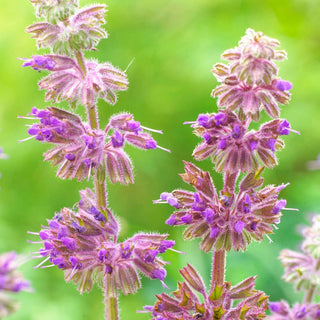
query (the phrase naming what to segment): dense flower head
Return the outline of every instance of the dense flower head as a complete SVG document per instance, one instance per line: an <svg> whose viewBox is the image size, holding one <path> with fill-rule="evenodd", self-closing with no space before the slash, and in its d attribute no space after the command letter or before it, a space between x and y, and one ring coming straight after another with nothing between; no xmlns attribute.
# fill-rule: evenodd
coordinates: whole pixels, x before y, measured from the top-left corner
<svg viewBox="0 0 320 320"><path fill-rule="evenodd" d="M126 74L113 66L109 63L99 63L93 60L85 60L85 73L74 59L65 56L55 55L44 55L42 56L34 56L23 64L23 66L30 66L35 69L40 70L48 70L52 72L42 79L38 84L40 89L46 90L45 101L51 100L54 102L59 102L64 100L68 101L71 105L76 105L81 104L85 106L94 105L99 97L111 104L115 104L117 100L116 91L122 91L126 90L128 86L128 82Z"/></svg>
<svg viewBox="0 0 320 320"><path fill-rule="evenodd" d="M36 39L39 48L50 48L52 53L69 55L73 53L74 50L91 50L98 44L100 40L107 37L107 32L100 26L105 24L105 18L106 10L105 5L96 5L75 10L75 13L64 18L59 21L55 21L52 23L46 21L33 24L26 29L27 32L32 34L32 38ZM61 8L61 14L67 15L64 9L66 6L55 5L56 9Z"/></svg>
<svg viewBox="0 0 320 320"><path fill-rule="evenodd" d="M217 172L225 171L232 172L250 172L257 169L260 163L265 166L271 168L277 165L277 160L275 155L275 151L280 150L284 147L284 142L278 137L290 134L290 125L285 119L279 119L273 120L262 125L258 131L251 130L247 132L247 126L245 122L240 120L234 112L220 112L209 114L200 114L196 122L191 123L194 129L194 133L204 139L194 150L193 155L198 161L211 157Z"/></svg>
<svg viewBox="0 0 320 320"><path fill-rule="evenodd" d="M295 304L291 309L287 302L283 300L279 302L270 302L269 308L272 313L273 314L267 317L268 320L316 320L320 319L320 304Z"/></svg>
<svg viewBox="0 0 320 320"><path fill-rule="evenodd" d="M173 247L174 241L166 240L167 235L139 233L122 242L117 242L119 228L116 220L109 209L101 209L97 206L95 194L89 189L80 192L81 198L75 209L65 208L55 215L53 219L48 221L48 226L43 227L38 234L43 243L43 247L39 251L40 257L47 257L39 266L48 260L53 265L64 271L66 281L74 281L78 286L79 292L90 291L95 281L101 284L102 279L107 275L111 276L113 285L115 290L121 289L124 294L136 292L140 287L140 281L139 272L152 279L159 279L162 283L166 275L164 267L166 263L161 260L158 255Z"/></svg>
<svg viewBox="0 0 320 320"><path fill-rule="evenodd" d="M248 114L254 121L258 121L260 117L260 112L263 107L270 117L275 118L279 117L279 109L278 104L288 104L290 97L289 91L292 87L290 82L282 80L278 77L278 69L272 60L281 60L285 58L287 54L283 51L274 49L280 45L277 40L265 36L260 32L256 32L249 28L246 34L240 41L238 47L226 51L222 54L222 58L229 61L228 65L219 63L214 66L212 70L217 79L221 84L212 91L212 97L218 97L218 106L229 111L239 110L239 118L244 119Z"/></svg>
<svg viewBox="0 0 320 320"><path fill-rule="evenodd" d="M132 163L129 157L124 150L125 142L144 150L160 148L145 127L141 126L139 122L134 120L133 116L128 113L124 113L112 116L105 130L91 129L86 123L82 122L80 117L72 113L53 107L42 110L34 107L29 115L40 121L32 125L28 128L28 133L38 141L51 143L56 146L52 149L48 150L44 155L46 161L51 161L53 165L59 167L57 174L61 179L71 179L75 178L82 180L90 176L93 171L102 166L105 170L112 183L120 182L124 184L133 183ZM160 132L160 131L148 129L153 131Z"/></svg>
<svg viewBox="0 0 320 320"><path fill-rule="evenodd" d="M36 10L36 14L38 18L43 18L53 23L65 19L73 13L75 9L79 6L79 0L30 0Z"/></svg>
<svg viewBox="0 0 320 320"><path fill-rule="evenodd" d="M286 201L282 199L278 200L279 193L286 185L276 186L272 185L259 189L263 181L257 172L250 173L244 177L240 185L240 189L237 195L234 193L234 189L228 187L218 195L211 178L208 172L205 172L190 163L186 162L185 167L186 173L181 175L182 179L195 188L195 192L183 190L175 190L170 193L162 193L159 200L154 202L159 203L166 202L176 209L166 222L170 226L184 225L188 227L184 232L184 239L202 238L200 248L208 253L213 249L218 250L222 248L226 250L244 250L249 243L253 240L262 241L265 235L272 233L274 225L280 223L281 211L286 205Z"/></svg>
<svg viewBox="0 0 320 320"><path fill-rule="evenodd" d="M233 320L237 319L252 320L264 319L267 307L267 303L268 297L262 292L254 289L254 277L251 277L234 286L227 282L222 285L215 285L207 295L202 278L190 264L189 265L180 271L185 281L183 282L178 282L178 289L170 296L166 294L157 295L157 300L154 306L145 306L144 309L148 312L152 312L152 320L179 320L210 319ZM239 302L235 305L234 303L235 299ZM203 299L198 299L200 294Z"/></svg>
<svg viewBox="0 0 320 320"><path fill-rule="evenodd" d="M21 291L30 291L32 290L29 282L24 279L22 275L17 269L20 266L23 259L21 259L22 257L18 255L14 252L8 252L0 255L0 318L6 317L17 309L18 305L16 301L11 298L7 293L17 293Z"/></svg>

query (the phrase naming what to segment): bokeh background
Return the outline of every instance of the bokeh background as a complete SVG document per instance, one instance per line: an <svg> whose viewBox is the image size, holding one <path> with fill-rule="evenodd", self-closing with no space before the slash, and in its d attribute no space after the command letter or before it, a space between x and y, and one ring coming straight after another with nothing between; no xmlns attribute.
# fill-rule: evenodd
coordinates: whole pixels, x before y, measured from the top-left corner
<svg viewBox="0 0 320 320"><path fill-rule="evenodd" d="M101 102L100 111L102 124L115 112L129 111L146 126L164 130L164 135L155 137L160 145L172 150L171 154L158 149L146 152L128 147L128 152L135 163L135 184L129 186L109 185L109 202L112 209L121 219L123 240L138 231L151 231L168 232L177 243L176 248L185 251L185 255L170 252L164 258L169 261L167 285L174 290L179 275L177 270L189 262L196 266L205 279L209 279L211 257L198 251L198 241L184 242L181 235L183 229L169 227L163 224L172 211L169 206L152 204L161 192L186 187L178 176L183 170L182 159L192 161L191 153L198 141L189 126L182 126L184 121L195 120L199 113L216 111L216 101L210 97L210 93L217 83L210 71L213 64L220 61L220 55L224 50L235 46L248 27L263 31L266 35L281 40L281 47L287 51L289 59L280 63L280 75L294 84L291 104L282 108L282 114L301 135L291 134L285 138L286 148L278 154L280 165L272 170L265 170L265 182L274 184L291 183L282 193L282 197L287 199L289 208L298 208L299 212L285 211L279 229L272 237L273 243L252 244L245 253L229 253L227 261L227 279L235 283L251 275L257 275L257 288L266 292L274 301L283 298L293 302L302 297L295 293L291 285L281 281L283 270L277 258L280 250L284 248L297 249L300 239L299 228L308 221L311 212L320 212L320 171L307 171L305 163L316 158L320 148L319 104L320 62L320 5L318 0L130 0L106 1L109 8L106 27L110 35L108 39L101 42L94 56L101 61L109 61L124 70L134 57L128 72L131 88L119 95L119 102L113 107ZM13 250L26 254L39 248L26 241L33 238L26 231L36 231L63 206L72 206L79 198L77 191L92 183L59 180L50 164L43 162L42 154L49 146L30 140L19 144L18 140L27 137L25 124L30 122L16 117L28 113L33 106L45 107L44 93L37 90L37 82L43 75L31 69L22 69L18 58L29 57L37 52L34 41L24 31L25 27L35 21L32 4L27 0L1 1L0 16L0 144L10 158L0 162L1 179L0 204L0 252ZM62 272L56 268L32 270L39 261L30 259L22 268L26 277L31 280L35 290L34 294L20 293L21 309L9 319L83 320L103 319L102 295L98 287L89 294L79 295L72 283L65 284ZM134 296L120 297L122 319L137 320L150 319L149 315L135 313L145 305L154 303L154 294L163 291L160 282L143 279L143 289ZM212 166L208 160L198 165L203 169L211 170ZM216 185L221 187L221 175L213 174Z"/></svg>

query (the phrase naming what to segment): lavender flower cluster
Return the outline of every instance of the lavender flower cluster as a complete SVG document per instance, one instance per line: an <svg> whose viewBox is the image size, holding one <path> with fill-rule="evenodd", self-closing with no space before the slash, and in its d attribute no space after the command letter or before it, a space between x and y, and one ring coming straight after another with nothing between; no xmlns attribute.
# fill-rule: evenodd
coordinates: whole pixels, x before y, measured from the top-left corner
<svg viewBox="0 0 320 320"><path fill-rule="evenodd" d="M222 56L229 64L217 63L211 71L220 83L212 92L212 96L218 98L218 113L199 114L196 121L186 122L203 141L194 149L193 156L198 161L210 158L216 171L223 173L223 188L218 192L210 175L191 163L185 161L185 173L180 175L182 179L193 187L194 191L177 189L171 192L164 192L155 203L167 203L174 208L174 212L166 221L167 225L176 226L182 225L186 227L182 237L187 240L201 238L200 250L213 254L210 290L205 289L202 278L190 264L180 271L184 281L178 283L178 290L172 293L173 297L166 294L157 295L157 300L154 305L145 307L145 312L152 312L152 320L195 319L221 319L225 320L238 319L255 320L264 318L268 305L268 296L254 288L254 277L249 278L234 286L224 279L226 253L232 249L236 251L245 250L252 241L260 241L269 236L280 222L281 211L286 209L286 200L279 198L279 193L287 184L263 186L262 172L265 167L272 168L277 164L276 152L284 148L284 142L279 137L296 131L292 130L288 121L280 118L279 104L288 104L290 96L291 83L280 78L275 62L286 58L286 52L277 49L279 42L249 28L236 48L225 51ZM258 130L250 129L252 122L258 122L263 109L273 120L262 124Z"/></svg>

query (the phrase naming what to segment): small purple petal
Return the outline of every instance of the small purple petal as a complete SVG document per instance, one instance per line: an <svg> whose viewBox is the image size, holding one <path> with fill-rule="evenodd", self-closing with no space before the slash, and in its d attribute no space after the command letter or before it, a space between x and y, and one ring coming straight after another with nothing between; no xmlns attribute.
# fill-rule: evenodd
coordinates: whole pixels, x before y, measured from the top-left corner
<svg viewBox="0 0 320 320"><path fill-rule="evenodd" d="M66 159L70 161L74 161L76 157L75 155L71 153L67 153L65 156L65 160Z"/></svg>
<svg viewBox="0 0 320 320"><path fill-rule="evenodd" d="M50 232L45 230L41 230L39 233L39 236L41 240L46 240L50 238Z"/></svg>
<svg viewBox="0 0 320 320"><path fill-rule="evenodd" d="M258 143L258 141L256 140L250 140L248 146L249 144L249 149L252 151L256 150Z"/></svg>
<svg viewBox="0 0 320 320"><path fill-rule="evenodd" d="M213 142L213 138L211 136L207 131L203 136L203 137L205 140L207 144L211 144Z"/></svg>
<svg viewBox="0 0 320 320"><path fill-rule="evenodd" d="M282 91L286 91L292 89L293 86L291 82L283 80L279 80L276 82L276 86L278 90Z"/></svg>
<svg viewBox="0 0 320 320"><path fill-rule="evenodd" d="M121 253L122 258L126 259L130 258L130 257L132 253L132 249L130 245L128 244L126 244L122 246Z"/></svg>
<svg viewBox="0 0 320 320"><path fill-rule="evenodd" d="M219 113L214 116L215 124L218 125L224 125L226 123L227 119L227 115L224 113Z"/></svg>
<svg viewBox="0 0 320 320"><path fill-rule="evenodd" d="M130 120L126 122L127 129L128 129L135 132L137 135L138 133L138 132L142 130L140 126L140 122L132 120Z"/></svg>
<svg viewBox="0 0 320 320"><path fill-rule="evenodd" d="M144 260L147 263L153 263L156 257L160 252L159 250L149 250L145 253Z"/></svg>
<svg viewBox="0 0 320 320"><path fill-rule="evenodd" d="M167 224L172 226L173 225L177 224L177 221L175 215L171 215L165 222Z"/></svg>
<svg viewBox="0 0 320 320"><path fill-rule="evenodd" d="M157 147L157 142L155 140L151 139L150 139L146 141L145 144L146 149L156 149Z"/></svg>
<svg viewBox="0 0 320 320"><path fill-rule="evenodd" d="M181 207L181 206L176 198L172 196L169 196L167 199L168 204L172 206L177 209Z"/></svg>
<svg viewBox="0 0 320 320"><path fill-rule="evenodd" d="M175 241L171 240L162 240L158 249L160 253L164 253L166 250L171 248L175 245Z"/></svg>
<svg viewBox="0 0 320 320"><path fill-rule="evenodd" d="M267 140L266 144L268 148L274 152L275 150L275 146L276 140L272 138L271 138Z"/></svg>
<svg viewBox="0 0 320 320"><path fill-rule="evenodd" d="M65 247L71 251L75 251L77 247L76 242L73 238L68 237L64 237L63 239L62 237L62 243Z"/></svg>
<svg viewBox="0 0 320 320"><path fill-rule="evenodd" d="M191 214L185 214L185 215L181 217L181 221L185 224L187 224L191 223L193 219Z"/></svg>
<svg viewBox="0 0 320 320"><path fill-rule="evenodd" d="M285 201L287 200L281 199L273 208L271 211L272 214L277 214L284 208L285 208L287 202Z"/></svg>
<svg viewBox="0 0 320 320"><path fill-rule="evenodd" d="M201 126L205 128L209 128L211 125L211 120L210 116L209 116L205 114L199 114L198 119L197 117L197 122L199 126Z"/></svg>
<svg viewBox="0 0 320 320"><path fill-rule="evenodd" d="M151 273L151 278L154 279L158 279L162 281L166 276L166 271L163 269L154 269Z"/></svg>
<svg viewBox="0 0 320 320"><path fill-rule="evenodd" d="M234 226L234 230L239 234L240 234L245 226L246 224L242 221L240 220L236 222Z"/></svg>
<svg viewBox="0 0 320 320"><path fill-rule="evenodd" d="M77 232L82 233L86 231L84 230L86 230L84 226L80 226L78 223L74 222L72 223L72 227L73 227L75 228Z"/></svg>
<svg viewBox="0 0 320 320"><path fill-rule="evenodd" d="M124 143L124 138L122 134L120 132L116 131L111 138L111 142L114 148L118 147L122 147Z"/></svg>
<svg viewBox="0 0 320 320"><path fill-rule="evenodd" d="M210 208L206 208L206 209L202 214L202 215L205 219L208 224L212 223L214 218L215 214L214 210Z"/></svg>
<svg viewBox="0 0 320 320"><path fill-rule="evenodd" d="M227 145L227 141L224 139L223 139L219 141L217 147L219 148L217 149L222 149L222 150L226 149Z"/></svg>
<svg viewBox="0 0 320 320"><path fill-rule="evenodd" d="M297 314L295 314L298 319L304 318L305 317L307 313L307 309L306 306L302 306L296 313Z"/></svg>
<svg viewBox="0 0 320 320"><path fill-rule="evenodd" d="M52 220L48 220L48 224L51 229L58 229L60 225L56 221Z"/></svg>
<svg viewBox="0 0 320 320"><path fill-rule="evenodd" d="M210 233L210 238L214 238L218 235L220 230L219 227L215 227L217 226L213 227L212 226Z"/></svg>
<svg viewBox="0 0 320 320"><path fill-rule="evenodd" d="M232 137L236 139L237 139L239 138L241 133L241 129L240 129L239 125L235 125L232 130Z"/></svg>
<svg viewBox="0 0 320 320"><path fill-rule="evenodd" d="M270 302L269 305L270 310L273 312L277 313L281 312L281 303L279 302Z"/></svg>
<svg viewBox="0 0 320 320"><path fill-rule="evenodd" d="M290 130L290 125L288 121L287 120L283 120L280 124L278 128L278 131L280 135L289 135L290 131L289 128Z"/></svg>
<svg viewBox="0 0 320 320"><path fill-rule="evenodd" d="M76 257L71 256L69 259L69 261L70 261L73 268L76 269L81 269L82 267L82 265Z"/></svg>
<svg viewBox="0 0 320 320"><path fill-rule="evenodd" d="M40 131L39 125L37 124L35 124L31 126L28 130L29 131L27 131L29 135L37 135Z"/></svg>
<svg viewBox="0 0 320 320"><path fill-rule="evenodd" d="M172 195L172 194L167 192L163 192L162 194L161 192L160 199L166 201L170 195L171 197Z"/></svg>

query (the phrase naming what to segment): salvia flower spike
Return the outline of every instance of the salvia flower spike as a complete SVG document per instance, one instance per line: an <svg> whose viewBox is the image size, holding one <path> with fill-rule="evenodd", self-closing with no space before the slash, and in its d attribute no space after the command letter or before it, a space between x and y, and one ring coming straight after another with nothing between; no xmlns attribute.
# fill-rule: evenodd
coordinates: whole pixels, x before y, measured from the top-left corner
<svg viewBox="0 0 320 320"><path fill-rule="evenodd" d="M167 235L139 233L123 241L119 241L119 225L107 202L106 182L126 184L133 183L133 163L124 149L127 143L143 150L160 149L171 151L158 145L151 133L162 133L161 130L150 129L140 124L131 113L125 112L112 115L105 127L101 127L98 116L97 105L100 98L112 105L117 102L117 92L127 90L129 84L126 73L109 63L101 63L93 59L85 59L84 52L88 50L97 51L96 47L101 39L107 38L107 32L101 27L105 22L106 6L97 4L81 8L77 0L30 0L35 8L38 22L25 29L36 40L38 48L47 48L51 54L35 55L28 59L24 57L22 67L28 67L46 74L38 83L39 89L45 90L45 100L56 104L66 100L73 111L67 111L55 106L50 106L44 109L34 107L25 119L34 122L27 125L30 137L23 140L34 139L43 143L50 143L51 147L44 155L44 161L50 161L57 169L57 176L63 179L93 180L94 188L80 191L81 200L72 208L64 208L55 214L39 232L29 232L39 237L43 247L34 255L42 259L36 268L57 267L63 271L67 282L72 281L76 284L79 292L90 291L95 282L104 290L105 320L119 320L118 295L120 291L124 294L134 293L141 287L140 276L142 274L152 279L158 279L165 288L166 264L159 256L174 245L174 241L167 239ZM77 105L82 105L86 112L86 122L77 113Z"/></svg>
<svg viewBox="0 0 320 320"><path fill-rule="evenodd" d="M183 319L232 319L255 320L265 318L265 312L268 308L268 297L262 292L254 289L254 277L249 278L234 286L224 280L226 253L231 250L244 251L252 241L261 241L270 235L280 222L281 211L286 209L287 202L279 197L280 191L289 184L263 186L262 172L266 168L273 168L278 164L276 153L285 147L284 142L281 138L295 131L287 120L280 118L280 105L288 104L292 87L290 82L279 77L276 62L286 58L286 52L277 49L280 44L277 40L267 37L263 33L248 29L236 48L224 51L221 59L228 60L227 64L219 63L213 66L212 72L220 84L212 92L212 96L218 98L218 112L200 114L195 121L184 122L192 126L195 135L203 139L193 152L193 157L198 161L210 158L216 172L223 173L223 188L218 191L209 173L189 162L185 162L185 173L180 175L182 179L193 187L193 191L178 189L168 192L163 192L155 203L166 203L173 207L173 212L165 222L171 226L185 226L183 237L187 240L201 238L200 249L213 254L210 290L205 289L201 277L194 268L190 265L180 271L185 281L178 284L178 290L172 293L173 297L166 294L157 295L157 300L154 306L146 306L145 310L151 312L154 320ZM293 256L288 252L288 263L293 271L299 263L304 266L306 278L317 265L311 264L311 258L303 256ZM252 122L258 122L263 111L272 119L268 122L262 123L258 129L251 129ZM303 315L304 306L298 306L296 313Z"/></svg>

